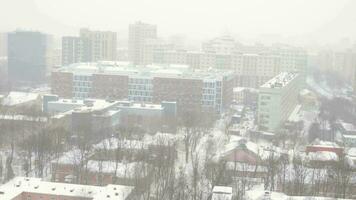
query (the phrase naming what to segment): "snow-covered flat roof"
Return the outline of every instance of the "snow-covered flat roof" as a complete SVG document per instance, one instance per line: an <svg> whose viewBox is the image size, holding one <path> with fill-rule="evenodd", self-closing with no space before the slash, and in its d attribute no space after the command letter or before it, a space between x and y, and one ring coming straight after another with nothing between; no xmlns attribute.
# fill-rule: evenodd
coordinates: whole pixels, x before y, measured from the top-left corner
<svg viewBox="0 0 356 200"><path fill-rule="evenodd" d="M116 148L125 149L135 149L139 150L144 149L148 149L148 145L144 142L139 140L130 140L124 139L120 140L116 138L108 138L110 139L106 139L95 145L94 144L94 149L111 150L118 149Z"/></svg>
<svg viewBox="0 0 356 200"><path fill-rule="evenodd" d="M39 98L39 94L35 93L17 92L13 92L15 91L11 92L7 95L7 96L3 98L2 103L5 106L13 106L29 102L34 101Z"/></svg>
<svg viewBox="0 0 356 200"><path fill-rule="evenodd" d="M323 151L319 151L317 152L312 152L308 153L308 159L311 161L337 161L338 159L338 158L337 154L333 152Z"/></svg>
<svg viewBox="0 0 356 200"><path fill-rule="evenodd" d="M298 76L298 73L290 72L282 72L276 76L268 81L260 87L263 88L282 88L289 84L290 82Z"/></svg>
<svg viewBox="0 0 356 200"><path fill-rule="evenodd" d="M120 75L134 77L142 77L146 78L161 77L169 77L193 79L217 78L221 78L227 75L232 75L234 72L226 70L209 69L199 70L190 68L188 65L176 65L178 64L160 65L154 64L143 67L138 67L126 62L98 62L96 63L77 63L62 67L56 70L59 72L67 72L72 73L75 75L81 75L90 76L94 74L101 74Z"/></svg>
<svg viewBox="0 0 356 200"><path fill-rule="evenodd" d="M343 134L343 137L346 139L356 139L356 135L353 135Z"/></svg>
<svg viewBox="0 0 356 200"><path fill-rule="evenodd" d="M222 186L214 186L213 190L213 194L214 192L217 193L222 193L231 194L232 192L232 187Z"/></svg>
<svg viewBox="0 0 356 200"><path fill-rule="evenodd" d="M356 129L354 125L350 123L343 122L339 123L341 124L343 128L347 131L356 131Z"/></svg>
<svg viewBox="0 0 356 200"><path fill-rule="evenodd" d="M5 120L23 121L40 122L47 122L47 118L45 117L39 117L24 115L13 115L7 114L9 115L0 115L0 119Z"/></svg>
<svg viewBox="0 0 356 200"><path fill-rule="evenodd" d="M302 107L299 103L294 109L290 115L288 119L289 121L293 122L297 122L301 120L302 120L303 114L301 111L301 107Z"/></svg>
<svg viewBox="0 0 356 200"><path fill-rule="evenodd" d="M215 186L213 189L212 200L231 200L232 198L232 189L231 187L219 186Z"/></svg>
<svg viewBox="0 0 356 200"><path fill-rule="evenodd" d="M62 183L50 182L43 181L38 178L16 177L4 185L0 186L0 200L10 200L25 192L30 193L44 194L56 196L56 195L61 196L76 197L89 198L95 200L110 199L121 200L125 200L134 188L130 186L116 185L108 185L104 187L97 186L83 185Z"/></svg>
<svg viewBox="0 0 356 200"><path fill-rule="evenodd" d="M245 199L248 200L259 200L263 199L276 200L303 200L307 199L318 200L332 200L336 199L331 197L311 196L289 196L283 193L272 191L270 191L264 190L264 186L262 185L256 185L251 189L247 191L246 192ZM338 200L348 200L346 199L338 198ZM265 194L267 193L268 195Z"/></svg>

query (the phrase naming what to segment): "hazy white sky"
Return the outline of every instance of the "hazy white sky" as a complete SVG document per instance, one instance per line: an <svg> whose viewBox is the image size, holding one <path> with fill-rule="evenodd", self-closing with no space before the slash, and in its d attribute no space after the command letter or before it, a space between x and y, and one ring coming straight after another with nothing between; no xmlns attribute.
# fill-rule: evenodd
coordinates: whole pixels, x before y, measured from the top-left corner
<svg viewBox="0 0 356 200"><path fill-rule="evenodd" d="M17 28L34 29L56 34L76 34L78 28L83 26L97 29L118 31L124 33L127 29L128 24L138 20L158 25L160 35L165 36L175 34L185 34L194 38L206 38L228 33L242 37L254 37L262 35L278 35L295 38L303 37L326 38L352 37L356 36L356 3L352 0L0 0L0 30L5 31L13 30Z"/></svg>

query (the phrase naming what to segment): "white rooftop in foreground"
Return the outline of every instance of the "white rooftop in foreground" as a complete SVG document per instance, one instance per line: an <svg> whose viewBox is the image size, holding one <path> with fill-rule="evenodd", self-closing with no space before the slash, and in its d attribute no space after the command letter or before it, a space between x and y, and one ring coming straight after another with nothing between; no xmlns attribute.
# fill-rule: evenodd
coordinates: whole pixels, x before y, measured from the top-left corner
<svg viewBox="0 0 356 200"><path fill-rule="evenodd" d="M56 196L78 197L87 198L95 200L100 200L104 199L111 200L125 200L130 194L134 187L129 186L115 185L109 185L102 187L98 186L82 185L62 183L48 182L42 181L41 179L37 178L16 177L4 185L0 186L0 200L11 200L23 193L27 193L44 194Z"/></svg>
<svg viewBox="0 0 356 200"><path fill-rule="evenodd" d="M213 190L212 199L213 200L231 200L232 198L232 187L220 186L214 186Z"/></svg>
<svg viewBox="0 0 356 200"><path fill-rule="evenodd" d="M292 80L298 76L298 73L294 72L282 72L276 76L265 83L260 87L263 88L282 88L289 84Z"/></svg>

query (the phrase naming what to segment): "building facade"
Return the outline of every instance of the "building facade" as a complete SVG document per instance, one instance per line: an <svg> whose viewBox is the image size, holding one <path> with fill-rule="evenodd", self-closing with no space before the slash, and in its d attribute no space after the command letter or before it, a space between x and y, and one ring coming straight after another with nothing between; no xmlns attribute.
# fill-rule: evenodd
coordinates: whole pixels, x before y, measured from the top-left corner
<svg viewBox="0 0 356 200"><path fill-rule="evenodd" d="M307 62L307 55L304 51L297 48L285 47L265 49L264 50L258 49L251 50L249 49L239 49L233 48L230 44L230 48L216 47L213 46L208 48L212 49L217 48L217 51L201 51L169 50L153 51L153 63L164 64L181 64L188 65L193 68L200 69L223 69L235 71L235 80L234 87L250 87L257 88L270 79L284 71L289 72L297 71L301 74L305 74ZM246 53L248 52L257 52L255 53Z"/></svg>
<svg viewBox="0 0 356 200"><path fill-rule="evenodd" d="M146 40L151 39L156 39L157 37L157 27L154 25L148 24L141 22L137 22L129 25L129 39L128 43L129 61L136 65L141 65L150 64L152 63L145 63L144 53Z"/></svg>
<svg viewBox="0 0 356 200"><path fill-rule="evenodd" d="M1 33L0 31L0 57L7 57L7 33Z"/></svg>
<svg viewBox="0 0 356 200"><path fill-rule="evenodd" d="M195 70L186 66L178 65L167 65L163 66L153 65L147 66L143 68L133 66L129 63L115 62L101 62L103 63L79 64L69 66L53 71L52 76L52 92L62 97L68 98L68 96L79 99L87 98L118 99L126 99L137 102L150 103L154 103L158 104L164 101L172 101L177 102L178 113L207 111L220 112L230 104L232 100L232 91L234 80L232 71L210 70Z"/></svg>
<svg viewBox="0 0 356 200"><path fill-rule="evenodd" d="M288 72L283 72L281 73L264 84L259 88L258 107L258 121L259 129L265 131L277 131L281 127L282 123L288 119L290 115L298 104L298 98L300 87L300 77L298 73Z"/></svg>
<svg viewBox="0 0 356 200"><path fill-rule="evenodd" d="M80 29L80 37L67 36L62 38L62 65L68 65L73 63L102 61L105 60L112 61L116 60L117 56L117 35L115 32L105 31L94 31L87 29Z"/></svg>
<svg viewBox="0 0 356 200"><path fill-rule="evenodd" d="M39 32L21 31L16 31L8 34L8 70L9 80L14 84L42 83L45 81L47 65L48 61L47 57L49 49L48 40L48 36Z"/></svg>

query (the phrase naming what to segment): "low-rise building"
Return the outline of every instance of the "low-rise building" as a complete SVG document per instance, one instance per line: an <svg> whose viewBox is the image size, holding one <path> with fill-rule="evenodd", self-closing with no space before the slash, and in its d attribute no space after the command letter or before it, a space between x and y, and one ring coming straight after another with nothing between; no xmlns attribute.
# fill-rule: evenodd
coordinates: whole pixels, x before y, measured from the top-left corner
<svg viewBox="0 0 356 200"><path fill-rule="evenodd" d="M153 131L154 132L164 125L174 125L169 123L169 120L175 120L177 113L177 109L176 102L163 102L160 104L140 103L136 103L132 101L123 100L121 101L115 101L99 99L61 99L57 96L53 95L44 95L43 108L45 112L51 115L53 119L62 120L68 123L67 126L73 131L77 131L98 132L104 129L108 130L119 126L126 127L139 126L149 131ZM87 129L82 130L84 127Z"/></svg>
<svg viewBox="0 0 356 200"><path fill-rule="evenodd" d="M44 181L39 178L17 177L7 183L0 186L0 200L18 200L41 199L55 199L78 200L100 200L104 199L111 200L124 200L128 199L132 192L135 187L119 185L96 186L84 185L61 183L50 182Z"/></svg>

